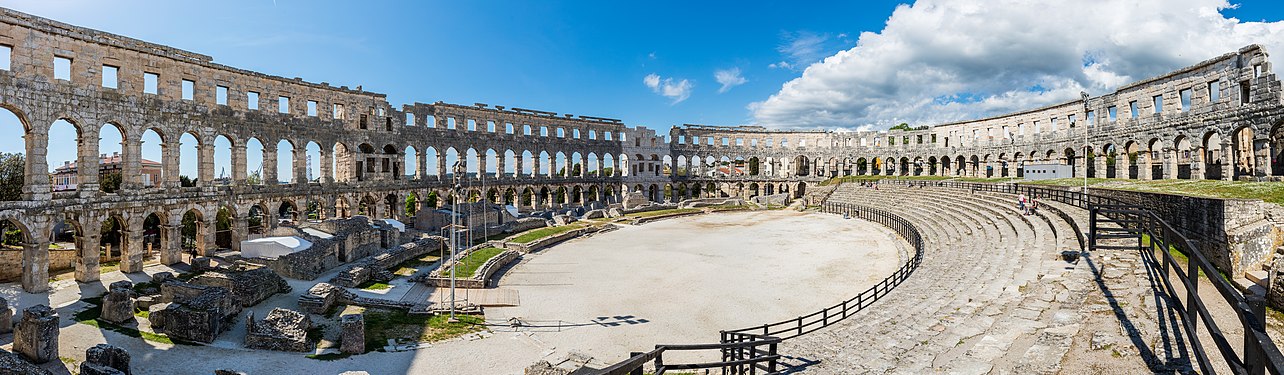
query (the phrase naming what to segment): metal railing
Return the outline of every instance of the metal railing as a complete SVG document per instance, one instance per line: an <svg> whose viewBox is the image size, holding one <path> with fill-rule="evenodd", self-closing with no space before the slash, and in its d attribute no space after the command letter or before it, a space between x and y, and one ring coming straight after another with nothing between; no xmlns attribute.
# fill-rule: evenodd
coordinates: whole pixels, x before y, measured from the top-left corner
<svg viewBox="0 0 1284 375"><path fill-rule="evenodd" d="M1102 230L1099 217L1104 217L1138 238L1138 248L1161 254L1163 271L1160 275L1167 294L1175 303L1188 339L1193 343L1192 348L1201 372L1216 373L1212 361L1197 334L1198 322L1202 322L1217 351L1231 371L1237 374L1263 374L1267 371L1276 375L1284 375L1284 356L1265 331L1265 298L1263 294L1242 292L1221 276L1221 272L1212 265L1207 256L1184 235L1150 209L1105 196L1062 188L1025 185L946 181L896 181L884 180L879 183L964 189L975 192L989 192L1026 195L1063 203L1089 210L1089 250L1093 250ZM1235 348L1209 312L1207 303L1223 302L1233 309L1244 333L1241 356ZM1211 283L1221 297L1221 301L1208 301L1197 294L1201 274ZM1183 268L1170 252L1170 248L1187 255L1187 261ZM1181 285L1186 292L1184 296L1177 292L1173 285ZM1142 234L1149 238L1149 244L1142 244Z"/></svg>
<svg viewBox="0 0 1284 375"><path fill-rule="evenodd" d="M761 335L779 337L783 340L795 337L821 329L842 320L863 309L885 296L894 288L906 280L921 264L924 248L922 238L917 228L900 216L884 210L845 203L827 203L822 206L823 211L862 219L883 225L893 230L910 244L914 250L913 255L901 267L878 283L855 296L840 303L810 314L783 321L721 332L723 343L738 340L740 335Z"/></svg>
<svg viewBox="0 0 1284 375"><path fill-rule="evenodd" d="M720 368L724 374L757 374L759 370L766 374L778 374L780 356L777 352L777 345L782 341L824 328L844 319L865 308L885 296L894 288L906 280L919 266L923 257L924 243L918 229L902 217L885 210L844 203L827 203L822 206L823 212L838 214L859 218L881 224L893 230L912 246L914 253L899 269L878 283L854 297L813 313L784 321L720 332L720 342L713 344L676 345L657 345L655 350L643 353L632 353L629 359L606 368L597 373L607 375L642 374L644 365L654 362L654 375L659 375L669 370L680 370ZM722 356L719 362L684 364L665 364L664 353L670 351L691 351L695 350L718 350Z"/></svg>

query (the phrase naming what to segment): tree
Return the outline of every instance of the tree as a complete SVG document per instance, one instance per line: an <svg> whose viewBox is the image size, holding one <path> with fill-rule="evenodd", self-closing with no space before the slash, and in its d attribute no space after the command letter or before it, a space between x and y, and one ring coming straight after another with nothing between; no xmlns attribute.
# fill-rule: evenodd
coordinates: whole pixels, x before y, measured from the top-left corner
<svg viewBox="0 0 1284 375"><path fill-rule="evenodd" d="M406 217L412 217L416 214L417 199L416 195L410 193L405 199L404 209Z"/></svg>
<svg viewBox="0 0 1284 375"><path fill-rule="evenodd" d="M261 166L260 168L250 172L247 176L246 183L252 185L257 185L263 183L262 175L262 171Z"/></svg>
<svg viewBox="0 0 1284 375"><path fill-rule="evenodd" d="M23 154L15 153L0 153L0 201L11 201L21 199L25 173L25 158Z"/></svg>
<svg viewBox="0 0 1284 375"><path fill-rule="evenodd" d="M758 158L754 157L749 160L748 165L749 175L758 175L760 171L760 162Z"/></svg>
<svg viewBox="0 0 1284 375"><path fill-rule="evenodd" d="M184 175L180 175L180 186L183 187L195 187L197 182L196 180Z"/></svg>
<svg viewBox="0 0 1284 375"><path fill-rule="evenodd" d="M437 205L438 200L438 196L436 192L430 192L427 197L426 202L427 207L431 207L435 208Z"/></svg>
<svg viewBox="0 0 1284 375"><path fill-rule="evenodd" d="M915 130L906 123L901 123L892 127L888 130L899 130L906 131Z"/></svg>
<svg viewBox="0 0 1284 375"><path fill-rule="evenodd" d="M120 188L122 181L122 175L120 171L113 171L100 175L100 187L102 192L109 193L114 193L120 190Z"/></svg>

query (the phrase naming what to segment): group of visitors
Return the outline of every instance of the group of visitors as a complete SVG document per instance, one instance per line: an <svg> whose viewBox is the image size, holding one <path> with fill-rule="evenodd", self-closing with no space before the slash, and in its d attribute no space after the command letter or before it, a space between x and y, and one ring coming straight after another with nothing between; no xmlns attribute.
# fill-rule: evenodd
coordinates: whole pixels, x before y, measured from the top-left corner
<svg viewBox="0 0 1284 375"><path fill-rule="evenodd" d="M1036 209L1038 205L1037 196L1032 196L1028 198L1023 194L1018 196L1018 209L1022 211L1024 215L1030 215L1034 214Z"/></svg>

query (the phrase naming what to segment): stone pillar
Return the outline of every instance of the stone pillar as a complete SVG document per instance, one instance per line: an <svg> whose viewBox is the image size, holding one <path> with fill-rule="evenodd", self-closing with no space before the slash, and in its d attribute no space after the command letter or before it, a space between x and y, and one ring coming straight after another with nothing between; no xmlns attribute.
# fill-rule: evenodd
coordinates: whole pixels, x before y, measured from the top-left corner
<svg viewBox="0 0 1284 375"><path fill-rule="evenodd" d="M248 174L247 167L247 152L245 147L237 147L233 146L231 151L232 157L232 166L231 177L234 185L242 186L246 184L246 179Z"/></svg>
<svg viewBox="0 0 1284 375"><path fill-rule="evenodd" d="M24 291L31 293L42 293L48 290L48 251L49 245L48 236L39 236L35 242L29 242L23 244L21 283Z"/></svg>
<svg viewBox="0 0 1284 375"><path fill-rule="evenodd" d="M48 138L47 134L32 132L24 136L26 143L26 165L23 192L24 200L48 200L52 198L47 161L47 150Z"/></svg>
<svg viewBox="0 0 1284 375"><path fill-rule="evenodd" d="M1071 162L1073 165L1074 177L1081 178L1087 175L1087 161L1086 154L1082 155L1077 155L1073 157Z"/></svg>
<svg viewBox="0 0 1284 375"><path fill-rule="evenodd" d="M59 317L54 310L45 305L37 305L23 310L23 315L15 330L13 346L14 351L30 361L38 364L58 360L58 339Z"/></svg>
<svg viewBox="0 0 1284 375"><path fill-rule="evenodd" d="M438 166L438 180L447 180L447 173L452 172L447 168L446 163L445 151L442 151L438 156L437 160Z"/></svg>
<svg viewBox="0 0 1284 375"><path fill-rule="evenodd" d="M199 254L203 256L211 256L215 254L218 248L216 240L216 224L217 220L211 220L207 219L197 223L201 226L198 242L197 240Z"/></svg>
<svg viewBox="0 0 1284 375"><path fill-rule="evenodd" d="M1254 163L1254 170L1253 172L1255 177L1271 176L1271 146L1269 138L1258 138L1254 140L1254 153L1253 157Z"/></svg>
<svg viewBox="0 0 1284 375"><path fill-rule="evenodd" d="M1162 171L1163 179L1177 179L1177 157L1175 149L1164 149L1162 152Z"/></svg>
<svg viewBox="0 0 1284 375"><path fill-rule="evenodd" d="M85 136L78 140L77 177L77 183L78 195L83 198L89 198L95 196L100 192L99 178L99 158L97 138L92 138L94 142L87 142Z"/></svg>
<svg viewBox="0 0 1284 375"><path fill-rule="evenodd" d="M1152 159L1150 150L1146 150L1138 153L1138 180L1152 180Z"/></svg>
<svg viewBox="0 0 1284 375"><path fill-rule="evenodd" d="M321 183L330 184L335 182L334 178L333 161L333 152L328 150L322 149L320 155L320 163L319 169L321 176L319 176Z"/></svg>
<svg viewBox="0 0 1284 375"><path fill-rule="evenodd" d="M122 140L122 145L124 164L122 175L122 180L120 192L138 192L142 186L141 181L141 142L132 142L128 139Z"/></svg>
<svg viewBox="0 0 1284 375"><path fill-rule="evenodd" d="M277 166L278 162L277 157L277 150L274 148L269 148L265 146L262 155L263 164L262 165L262 180L264 185L270 186L274 186L278 185Z"/></svg>
<svg viewBox="0 0 1284 375"><path fill-rule="evenodd" d="M86 228L82 234L76 250L78 254L74 267L74 276L76 281L84 283L99 280L100 276L100 237L99 230L96 225L95 228Z"/></svg>
<svg viewBox="0 0 1284 375"><path fill-rule="evenodd" d="M179 152L180 148L178 141L167 142L161 144L162 152L162 181L159 182L160 186L167 189L176 189L181 187L180 172L179 166L180 162Z"/></svg>
<svg viewBox="0 0 1284 375"><path fill-rule="evenodd" d="M108 292L103 296L102 301L100 318L112 323L121 324L134 320L134 314L135 304L133 286L132 282L125 280L110 283Z"/></svg>
<svg viewBox="0 0 1284 375"><path fill-rule="evenodd" d="M1223 157L1223 162L1221 165L1221 179L1224 181L1233 181L1235 172L1234 166L1238 163L1237 155L1238 151L1233 148L1233 143L1230 141L1224 141L1221 145L1224 156Z"/></svg>
<svg viewBox="0 0 1284 375"><path fill-rule="evenodd" d="M215 176L214 165L214 145L207 143L199 145L198 150L198 182L197 186L206 187L215 185L214 180Z"/></svg>
<svg viewBox="0 0 1284 375"><path fill-rule="evenodd" d="M7 334L13 332L13 321L14 309L10 307L6 299L0 297L0 334Z"/></svg>
<svg viewBox="0 0 1284 375"><path fill-rule="evenodd" d="M160 255L160 262L165 265L171 265L181 262L181 226L177 225L161 225L160 229L161 247L159 251Z"/></svg>
<svg viewBox="0 0 1284 375"><path fill-rule="evenodd" d="M248 239L248 220L241 218L232 218L231 223L230 246L233 251L241 251L241 241ZM331 208L318 210L324 212L329 210L327 218L334 218L333 207Z"/></svg>
<svg viewBox="0 0 1284 375"><path fill-rule="evenodd" d="M121 244L121 250L120 271L124 273L131 273L142 272L144 259L143 238L143 231L130 229L124 231L124 243Z"/></svg>
<svg viewBox="0 0 1284 375"><path fill-rule="evenodd" d="M1103 154L1097 154L1094 156L1095 172L1092 177L1099 178L1108 178L1108 172L1107 155Z"/></svg>
<svg viewBox="0 0 1284 375"><path fill-rule="evenodd" d="M292 183L297 184L305 184L311 181L308 177L309 167L307 157L306 145L302 148L295 148L292 152L293 162L292 167L294 176Z"/></svg>
<svg viewBox="0 0 1284 375"><path fill-rule="evenodd" d="M1196 180L1205 180L1205 156L1202 148L1191 153L1192 157L1191 162L1191 179Z"/></svg>
<svg viewBox="0 0 1284 375"><path fill-rule="evenodd" d="M365 353L364 319L362 314L357 313L355 314L349 314L341 316L340 329L340 350L342 353L357 354Z"/></svg>

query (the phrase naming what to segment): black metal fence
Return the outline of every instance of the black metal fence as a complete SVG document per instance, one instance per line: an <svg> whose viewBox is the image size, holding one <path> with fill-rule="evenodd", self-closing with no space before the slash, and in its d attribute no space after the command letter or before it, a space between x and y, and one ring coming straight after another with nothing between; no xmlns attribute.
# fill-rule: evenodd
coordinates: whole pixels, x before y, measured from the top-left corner
<svg viewBox="0 0 1284 375"><path fill-rule="evenodd" d="M1089 211L1089 238L1087 242L1091 251L1106 229L1101 226L1103 218L1115 223L1123 230L1138 238L1138 247L1160 255L1163 271L1160 275L1167 294L1175 303L1201 372L1215 373L1211 358L1201 342L1198 333L1198 322L1202 322L1217 352L1233 373L1240 374L1284 374L1284 356L1265 331L1265 296L1257 293L1245 293L1234 287L1195 245L1186 237L1148 208L1130 204L1109 197L1063 188L1025 185L945 181L900 181L884 180L880 183L914 186L930 186L963 189L975 192L989 192L1025 195L1072 205ZM1239 324L1243 328L1244 341L1238 352L1225 333L1218 326L1208 308L1208 303L1224 303L1234 310ZM1198 295L1199 277L1205 277L1222 298L1218 300L1205 300ZM1187 262L1180 264L1173 255L1174 251L1187 255ZM1176 284L1185 290L1184 296L1175 289Z"/></svg>
<svg viewBox="0 0 1284 375"><path fill-rule="evenodd" d="M895 231L912 246L914 252L910 259L894 272L875 285L855 296L840 303L810 314L782 321L721 332L723 342L733 342L740 339L739 335L764 335L788 339L821 329L844 319L865 308L886 295L894 288L907 279L920 265L924 249L922 238L917 228L900 216L884 210L845 203L827 203L821 206L823 211L863 219L883 225Z"/></svg>
<svg viewBox="0 0 1284 375"><path fill-rule="evenodd" d="M720 342L715 344L675 345L657 345L654 351L632 354L630 358L600 371L599 374L614 375L642 375L645 364L654 362L654 375L664 374L667 370L721 369L724 374L775 374L781 371L777 346L781 341L802 335L828 326L844 319L865 308L886 295L894 288L906 280L921 263L925 245L917 228L900 216L884 210L852 204L827 203L822 206L824 212L856 217L884 225L897 233L911 245L914 251L912 256L894 273L856 296L835 305L810 314L779 322L721 332ZM722 357L719 362L679 364L669 364L664 361L664 352L693 350L719 351Z"/></svg>

